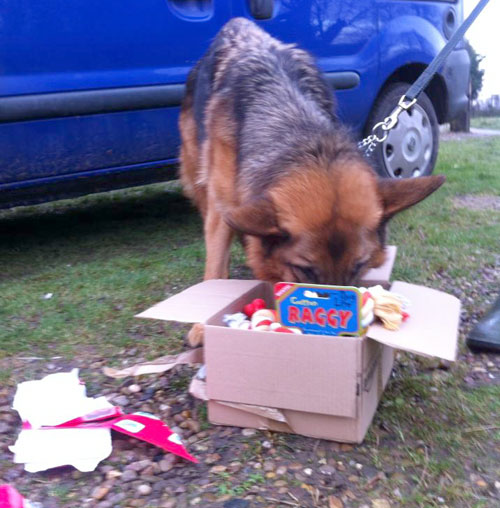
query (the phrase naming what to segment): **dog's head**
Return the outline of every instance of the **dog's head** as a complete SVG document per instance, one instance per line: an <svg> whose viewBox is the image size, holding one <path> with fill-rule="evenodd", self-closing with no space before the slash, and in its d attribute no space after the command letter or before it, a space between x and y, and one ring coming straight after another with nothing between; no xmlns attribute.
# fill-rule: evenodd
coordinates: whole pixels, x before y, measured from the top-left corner
<svg viewBox="0 0 500 508"><path fill-rule="evenodd" d="M356 285L368 269L380 266L384 261L385 231L387 223L395 214L421 201L440 187L445 180L444 176L432 176L400 180L378 179L368 165L361 160L327 169L299 170L293 171L270 188L266 196L246 206L239 207L226 214L226 221L236 230L245 235L245 245L248 263L257 278L271 282L290 281L325 284Z"/></svg>

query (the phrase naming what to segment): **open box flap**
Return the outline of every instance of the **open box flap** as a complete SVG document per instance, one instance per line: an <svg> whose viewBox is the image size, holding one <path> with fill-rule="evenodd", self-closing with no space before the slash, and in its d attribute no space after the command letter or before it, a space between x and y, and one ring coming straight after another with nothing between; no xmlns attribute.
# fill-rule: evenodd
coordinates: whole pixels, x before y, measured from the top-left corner
<svg viewBox="0 0 500 508"><path fill-rule="evenodd" d="M456 360L456 355L460 309L460 301L453 296L436 290L399 281L392 283L391 292L403 295L409 300L411 305L408 310L410 318L402 324L400 330L396 331L386 330L379 322L370 326L367 333L368 337L379 342L398 349L428 356L433 356L452 361Z"/></svg>
<svg viewBox="0 0 500 508"><path fill-rule="evenodd" d="M137 317L189 323L204 323L239 297L262 283L260 281L252 280L215 279L205 281L190 287L183 291L157 304L136 316Z"/></svg>

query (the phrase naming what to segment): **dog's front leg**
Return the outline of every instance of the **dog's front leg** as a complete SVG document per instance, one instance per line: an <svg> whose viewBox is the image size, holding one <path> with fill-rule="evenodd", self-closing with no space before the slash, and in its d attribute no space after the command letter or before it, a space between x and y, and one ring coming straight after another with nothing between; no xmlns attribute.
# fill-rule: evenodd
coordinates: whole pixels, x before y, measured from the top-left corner
<svg viewBox="0 0 500 508"><path fill-rule="evenodd" d="M229 273L230 249L234 231L227 225L222 216L215 207L213 201L209 200L207 214L204 223L204 230L206 250L206 259L204 280L214 279L229 278Z"/></svg>
<svg viewBox="0 0 500 508"><path fill-rule="evenodd" d="M206 250L205 280L223 278L228 278L229 271L230 248L233 235L233 230L226 223L213 204L209 204L204 223ZM198 323L193 325L188 334L187 338L188 342L191 347L197 347L203 344L204 334L204 327L202 323Z"/></svg>
<svg viewBox="0 0 500 508"><path fill-rule="evenodd" d="M194 348L202 345L204 341L204 325L201 323L195 323L191 328L187 336L187 340L189 345Z"/></svg>

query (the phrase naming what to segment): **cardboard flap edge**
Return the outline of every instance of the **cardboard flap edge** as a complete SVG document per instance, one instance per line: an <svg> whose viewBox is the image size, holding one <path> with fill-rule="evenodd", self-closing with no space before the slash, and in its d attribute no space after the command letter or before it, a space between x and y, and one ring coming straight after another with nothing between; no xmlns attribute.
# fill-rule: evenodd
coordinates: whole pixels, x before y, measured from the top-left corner
<svg viewBox="0 0 500 508"><path fill-rule="evenodd" d="M401 294L410 301L409 313L410 317L401 327L398 331L391 331L384 328L382 324L376 323L370 326L367 333L368 337L378 342L397 349L422 355L436 357L455 362L457 352L458 332L460 313L460 300L452 295L433 289L403 282L395 281L391 287L392 292Z"/></svg>
<svg viewBox="0 0 500 508"><path fill-rule="evenodd" d="M135 316L141 318L156 319L166 321L175 321L185 323L205 323L213 316L230 304L234 299L262 283L261 281L251 280L221 279L213 279L204 281L188 288L156 304Z"/></svg>

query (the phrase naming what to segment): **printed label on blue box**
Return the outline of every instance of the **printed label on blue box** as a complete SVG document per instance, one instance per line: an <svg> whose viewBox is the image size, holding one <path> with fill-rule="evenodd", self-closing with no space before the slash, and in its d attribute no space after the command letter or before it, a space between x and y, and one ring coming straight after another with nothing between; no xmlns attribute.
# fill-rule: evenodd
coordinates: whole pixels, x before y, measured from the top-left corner
<svg viewBox="0 0 500 508"><path fill-rule="evenodd" d="M358 288L347 286L331 286L281 282L276 284L274 288L276 307L279 322L286 326L299 328L305 333L310 334L333 335L359 335L361 331L360 321L362 296Z"/></svg>

